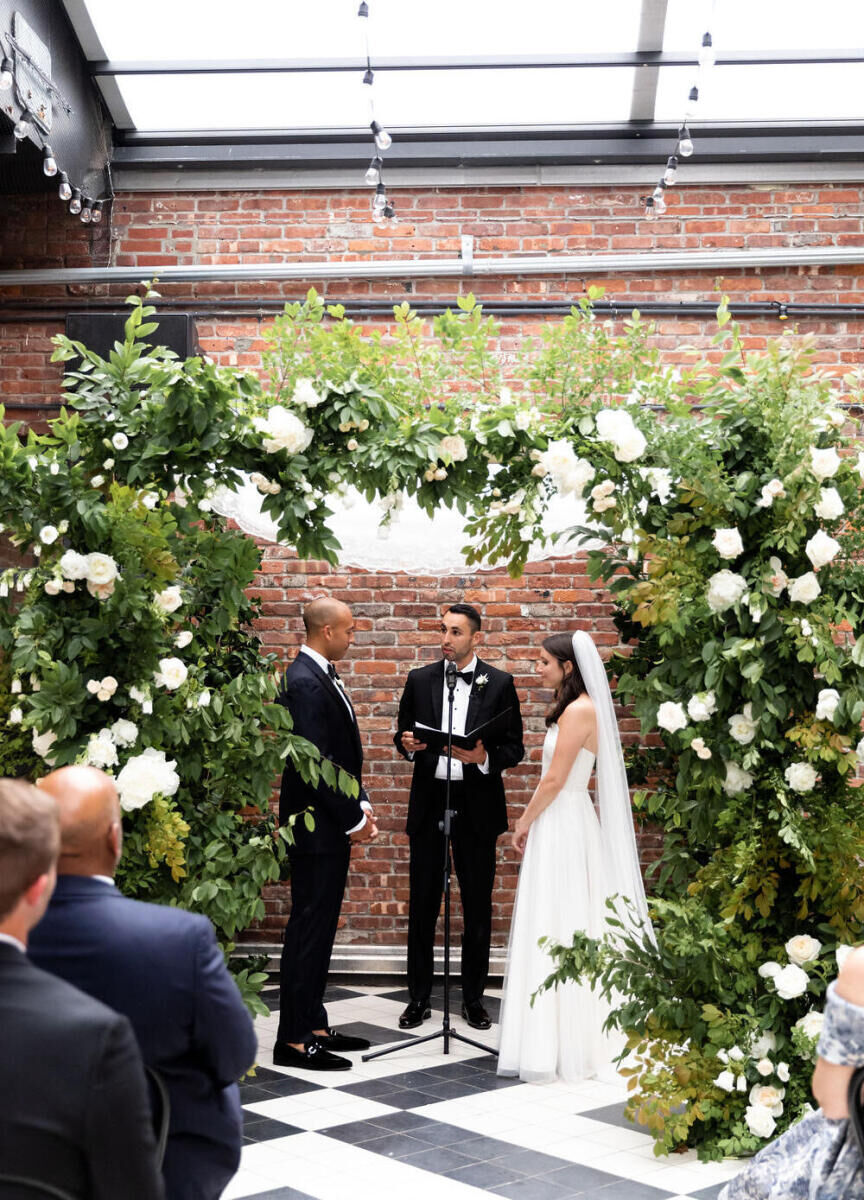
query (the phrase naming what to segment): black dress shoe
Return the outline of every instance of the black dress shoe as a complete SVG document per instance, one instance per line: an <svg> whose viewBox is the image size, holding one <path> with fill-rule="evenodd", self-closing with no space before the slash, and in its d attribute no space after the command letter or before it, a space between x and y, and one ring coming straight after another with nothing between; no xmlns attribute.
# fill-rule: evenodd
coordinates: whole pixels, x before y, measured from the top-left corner
<svg viewBox="0 0 864 1200"><path fill-rule="evenodd" d="M399 1028L406 1029L419 1027L423 1021L431 1016L431 1009L428 1002L413 1001L412 999L398 1019Z"/></svg>
<svg viewBox="0 0 864 1200"><path fill-rule="evenodd" d="M287 1043L278 1041L274 1044L273 1061L275 1065L287 1067L297 1067L310 1070L325 1071L347 1070L352 1068L351 1061L333 1054L316 1040L306 1045L303 1050L298 1050Z"/></svg>
<svg viewBox="0 0 864 1200"><path fill-rule="evenodd" d="M481 1000L476 1000L469 1002L463 1002L462 1007L462 1016L471 1027L478 1029L485 1030L491 1028L491 1019Z"/></svg>
<svg viewBox="0 0 864 1200"><path fill-rule="evenodd" d="M326 1035L315 1035L317 1041L328 1051L356 1051L369 1049L371 1044L369 1040L364 1038L340 1033L329 1026Z"/></svg>

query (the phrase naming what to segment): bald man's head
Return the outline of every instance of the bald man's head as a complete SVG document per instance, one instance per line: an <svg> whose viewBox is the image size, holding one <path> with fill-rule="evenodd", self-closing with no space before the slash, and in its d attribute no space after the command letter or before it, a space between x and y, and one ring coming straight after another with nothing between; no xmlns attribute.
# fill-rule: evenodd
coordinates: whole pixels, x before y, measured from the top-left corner
<svg viewBox="0 0 864 1200"><path fill-rule="evenodd" d="M117 791L113 781L106 773L91 766L75 765L60 768L39 780L37 786L55 798L59 809L61 842L58 873L81 875L103 874L113 876L122 846L121 815Z"/></svg>
<svg viewBox="0 0 864 1200"><path fill-rule="evenodd" d="M342 658L350 646L353 638L354 623L351 609L341 601L330 597L320 597L308 602L303 611L303 619L306 632L306 644L326 657L329 661L334 662Z"/></svg>

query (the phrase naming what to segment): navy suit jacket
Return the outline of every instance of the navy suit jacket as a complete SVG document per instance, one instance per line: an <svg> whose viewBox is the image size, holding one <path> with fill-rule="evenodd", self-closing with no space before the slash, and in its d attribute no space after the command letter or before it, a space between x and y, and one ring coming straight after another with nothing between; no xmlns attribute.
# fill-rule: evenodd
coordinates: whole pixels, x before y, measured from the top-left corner
<svg viewBox="0 0 864 1200"><path fill-rule="evenodd" d="M162 1200L164 1192L155 1157L155 1140L141 1057L128 1019L36 966L19 949L0 941L0 1172L40 1180L82 1200ZM0 1185L2 1196L36 1196L35 1192Z"/></svg>
<svg viewBox="0 0 864 1200"><path fill-rule="evenodd" d="M239 1163L243 1127L236 1081L255 1061L256 1043L252 1022L226 967L209 919L180 909L130 900L105 882L86 876L61 875L46 915L32 933L28 951L35 963L130 1018L145 1064L159 1072L167 1086L172 1110L163 1172L169 1200L212 1200L222 1192Z"/></svg>
<svg viewBox="0 0 864 1200"><path fill-rule="evenodd" d="M362 786L363 751L356 719L346 704L338 687L308 654L300 651L284 673L278 699L291 713L294 733L313 743L321 753L355 777ZM294 825L295 844L291 853L343 853L348 844L347 831L359 824L364 814L361 803L326 785L322 779L316 788L304 781L288 759L283 772L280 795L280 823L285 824L290 816L312 807L314 811L315 829L307 832L301 817Z"/></svg>

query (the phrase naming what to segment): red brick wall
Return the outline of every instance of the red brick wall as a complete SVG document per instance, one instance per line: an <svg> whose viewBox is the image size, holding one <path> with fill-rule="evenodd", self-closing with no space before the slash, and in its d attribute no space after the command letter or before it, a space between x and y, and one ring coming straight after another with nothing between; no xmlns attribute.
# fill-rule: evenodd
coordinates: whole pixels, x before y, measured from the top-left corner
<svg viewBox="0 0 864 1200"><path fill-rule="evenodd" d="M0 268L83 265L90 261L140 267L142 279L173 263L236 263L456 256L462 233L475 236L475 256L494 255L861 244L864 235L864 186L685 187L672 195L668 214L650 225L642 219L637 187L414 189L397 192L398 221L382 230L370 223L369 191L119 194L110 225L87 229L66 215L54 196L4 199L6 220L0 220ZM483 655L515 674L526 719L528 759L508 776L511 805L525 802L537 777L543 702L533 688L532 660L539 642L549 631L587 627L604 646L616 643L608 598L587 582L582 560L533 563L520 580L485 572L441 579L378 574L297 562L285 549L268 547L259 586L266 604L260 630L267 646L289 657L300 641L300 606L310 596L326 589L354 605L359 637L344 670L366 739L369 789L381 816L382 836L374 847L357 848L340 937L343 941L401 943L405 934L407 844L403 827L410 769L395 753L391 741L398 694L408 667L437 657L437 617L446 602L464 598L479 604L486 616ZM481 300L577 299L592 282L628 309L649 299L716 300L718 283L710 273L644 274L640 276L316 281L177 284L160 284L162 295L194 305L198 300L301 298L312 283L329 299L448 300L471 289ZM48 362L51 335L62 329L62 316L25 325L4 320L3 303L38 297L60 302L128 294L128 285L0 289L0 402L16 404L57 399L61 370ZM728 270L720 285L734 300L837 303L864 302L863 267ZM202 348L222 364L257 370L263 345L256 318L199 318ZM800 331L816 334L820 362L841 373L859 362L860 323L853 320L799 321ZM684 344L708 348L714 328L694 318L661 318L654 341L671 361L681 356ZM495 904L495 941L505 944L517 864L502 838ZM537 333L544 318L510 316L503 320L498 350L507 364L525 336ZM262 936L276 940L285 917L287 888L271 888ZM775 319L744 323L745 341L756 349L786 328ZM650 856L657 838L647 837L642 848ZM633 722L624 718L624 729L633 737Z"/></svg>

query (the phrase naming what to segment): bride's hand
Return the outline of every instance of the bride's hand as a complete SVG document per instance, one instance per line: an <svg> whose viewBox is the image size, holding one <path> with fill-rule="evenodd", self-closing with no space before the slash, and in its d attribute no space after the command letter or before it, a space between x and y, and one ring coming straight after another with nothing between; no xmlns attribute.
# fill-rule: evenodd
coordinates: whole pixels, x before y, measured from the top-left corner
<svg viewBox="0 0 864 1200"><path fill-rule="evenodd" d="M514 848L520 855L524 854L528 834L530 826L520 819L516 822L512 836L512 844Z"/></svg>

